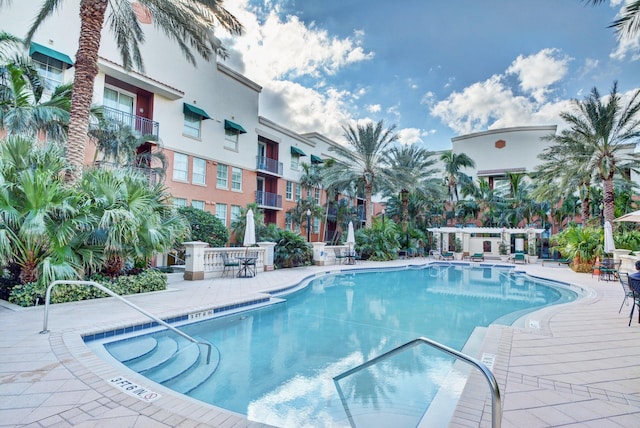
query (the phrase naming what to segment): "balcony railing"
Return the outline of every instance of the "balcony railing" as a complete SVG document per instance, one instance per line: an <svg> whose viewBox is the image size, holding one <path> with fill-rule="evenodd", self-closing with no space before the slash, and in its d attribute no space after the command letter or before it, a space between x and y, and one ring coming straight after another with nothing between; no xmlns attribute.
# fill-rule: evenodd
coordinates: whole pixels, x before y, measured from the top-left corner
<svg viewBox="0 0 640 428"><path fill-rule="evenodd" d="M159 123L149 119L127 113L111 108L102 106L102 108L105 119L110 120L131 128L132 132L140 136L145 135L153 135L156 139L159 138Z"/></svg>
<svg viewBox="0 0 640 428"><path fill-rule="evenodd" d="M260 207L273 208L282 208L282 196L277 194L261 191L256 191L256 202Z"/></svg>
<svg viewBox="0 0 640 428"><path fill-rule="evenodd" d="M272 159L262 156L257 156L256 159L257 163L256 164L256 169L259 170L268 172L276 175L283 176L283 163L276 160Z"/></svg>

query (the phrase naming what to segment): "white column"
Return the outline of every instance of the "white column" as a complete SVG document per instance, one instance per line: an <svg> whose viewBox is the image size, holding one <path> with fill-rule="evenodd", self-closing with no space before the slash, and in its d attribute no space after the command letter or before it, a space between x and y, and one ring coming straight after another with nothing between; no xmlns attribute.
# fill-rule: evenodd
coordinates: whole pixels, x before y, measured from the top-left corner
<svg viewBox="0 0 640 428"><path fill-rule="evenodd" d="M264 271L270 271L274 270L274 252L275 242L260 242L256 244L260 247L265 249L263 261Z"/></svg>
<svg viewBox="0 0 640 428"><path fill-rule="evenodd" d="M208 245L208 243L196 241L182 243L185 247L185 265L184 280L200 280L204 279L204 250Z"/></svg>

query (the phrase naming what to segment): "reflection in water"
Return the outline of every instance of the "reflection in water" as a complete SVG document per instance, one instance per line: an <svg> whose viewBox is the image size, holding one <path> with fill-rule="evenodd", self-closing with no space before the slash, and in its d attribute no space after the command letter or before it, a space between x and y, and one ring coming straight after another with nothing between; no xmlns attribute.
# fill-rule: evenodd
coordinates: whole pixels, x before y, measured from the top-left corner
<svg viewBox="0 0 640 428"><path fill-rule="evenodd" d="M208 380L188 394L193 397L248 416L252 420L278 426L350 426L349 421L332 380L337 375L417 337L425 336L460 351L476 326L486 326L509 313L519 313L568 298L567 294L506 271L443 266L444 267L326 276L315 280L303 290L286 297L286 302L263 309L182 327L188 334L214 343L221 351L219 368ZM391 426L416 425L440 387L441 393L456 398L463 388L465 375L452 369L453 359L427 347L417 347L341 380L340 384L357 426Z"/></svg>

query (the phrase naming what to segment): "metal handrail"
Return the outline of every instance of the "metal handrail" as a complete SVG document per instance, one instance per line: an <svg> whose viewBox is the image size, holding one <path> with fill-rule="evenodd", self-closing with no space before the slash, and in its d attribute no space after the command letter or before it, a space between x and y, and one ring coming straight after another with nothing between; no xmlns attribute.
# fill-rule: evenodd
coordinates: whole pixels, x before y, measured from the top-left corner
<svg viewBox="0 0 640 428"><path fill-rule="evenodd" d="M54 286L59 284L82 285L92 285L111 296L116 298L154 321L160 324L186 339L193 343L207 346L207 356L206 363L209 364L211 355L212 347L210 343L199 341L179 330L157 317L134 304L111 290L96 282L92 281L66 280L56 280L49 285L46 291L43 329L39 334L45 334L49 332L47 328L48 324L48 314L51 291Z"/></svg>
<svg viewBox="0 0 640 428"><path fill-rule="evenodd" d="M352 374L377 363L403 351L423 343L429 345L447 353L455 358L474 366L482 372L487 380L491 389L492 395L492 428L500 428L501 424L501 401L499 388L495 378L487 366L483 363L469 356L430 339L423 337L419 337L395 348L345 372L332 378L335 384L351 425L354 426L351 415L346 404L346 400L338 383L338 381Z"/></svg>

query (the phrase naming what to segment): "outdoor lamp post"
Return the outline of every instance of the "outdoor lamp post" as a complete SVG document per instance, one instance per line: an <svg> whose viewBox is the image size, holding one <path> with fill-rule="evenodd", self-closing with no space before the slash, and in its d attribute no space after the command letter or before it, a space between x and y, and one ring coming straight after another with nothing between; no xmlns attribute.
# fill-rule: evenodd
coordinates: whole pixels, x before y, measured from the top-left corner
<svg viewBox="0 0 640 428"><path fill-rule="evenodd" d="M306 213L307 217L307 241L310 242L311 226L310 221L311 215L311 211L309 208Z"/></svg>
<svg viewBox="0 0 640 428"><path fill-rule="evenodd" d="M384 227L385 219L385 212L384 208L381 212L382 216L382 223Z"/></svg>

